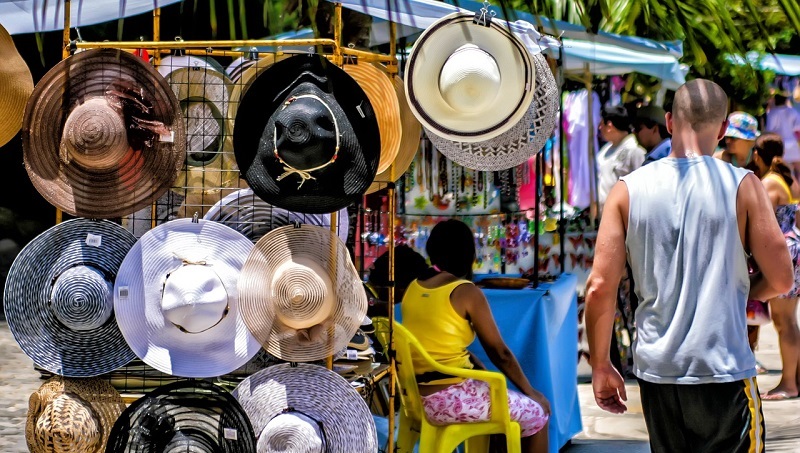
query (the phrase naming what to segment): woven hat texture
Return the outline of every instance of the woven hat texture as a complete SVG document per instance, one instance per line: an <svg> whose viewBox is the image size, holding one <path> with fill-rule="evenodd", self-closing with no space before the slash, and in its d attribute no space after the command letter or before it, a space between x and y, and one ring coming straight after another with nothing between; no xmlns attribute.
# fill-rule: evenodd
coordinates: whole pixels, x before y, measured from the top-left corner
<svg viewBox="0 0 800 453"><path fill-rule="evenodd" d="M0 25L0 59L3 63L0 67L0 115L3 119L0 123L0 147L9 142L19 131L22 125L24 109L34 88L34 84L30 70L16 48L10 35L5 28Z"/></svg>

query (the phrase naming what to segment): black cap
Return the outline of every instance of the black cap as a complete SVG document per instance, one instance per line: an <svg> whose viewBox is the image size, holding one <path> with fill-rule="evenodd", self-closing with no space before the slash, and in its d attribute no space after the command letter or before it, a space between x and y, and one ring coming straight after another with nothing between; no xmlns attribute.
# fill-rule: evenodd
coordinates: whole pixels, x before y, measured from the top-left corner
<svg viewBox="0 0 800 453"><path fill-rule="evenodd" d="M665 110L659 106L651 105L641 107L637 110L635 120L644 120L652 122L666 127Z"/></svg>

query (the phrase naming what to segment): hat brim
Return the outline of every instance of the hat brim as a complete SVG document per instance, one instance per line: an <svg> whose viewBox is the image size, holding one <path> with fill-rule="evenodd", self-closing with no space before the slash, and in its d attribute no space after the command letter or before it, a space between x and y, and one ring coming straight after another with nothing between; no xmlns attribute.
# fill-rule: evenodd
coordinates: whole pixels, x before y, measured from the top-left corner
<svg viewBox="0 0 800 453"><path fill-rule="evenodd" d="M38 83L26 107L23 131L23 156L26 169L35 188L49 202L68 214L88 218L112 218L121 217L151 204L173 184L185 158L185 125L179 104L168 84L158 72L140 58L125 51L110 49L93 49L78 53L56 64ZM172 134L154 138L144 144L143 149L130 151L126 158L108 169L86 168L73 161L66 162L61 150L62 131L69 112L80 102L94 96L104 96L109 85L121 81L141 88L143 97L152 107L151 112L154 120L163 124Z"/></svg>
<svg viewBox="0 0 800 453"><path fill-rule="evenodd" d="M752 133L745 133L733 126L729 125L726 131L724 136L727 137L745 140L750 141L754 141L760 136L760 132Z"/></svg>
<svg viewBox="0 0 800 453"><path fill-rule="evenodd" d="M253 245L246 237L224 225L203 220L195 223L190 219L177 219L158 226L144 234L122 262L114 289L114 306L120 330L136 355L153 368L172 375L186 377L214 377L227 374L242 366L258 353L260 345L247 329L241 316L237 282L240 271ZM215 326L198 333L186 333L166 319L161 308L162 287L168 274L180 266L183 259L194 260L201 259L210 265L221 281L228 295L228 312Z"/></svg>
<svg viewBox="0 0 800 453"><path fill-rule="evenodd" d="M54 226L42 233L25 246L15 259L9 271L4 290L5 315L12 334L24 352L39 366L55 374L70 377L91 377L109 372L126 364L135 358L113 317L99 327L91 330L77 331L68 328L59 321L50 308L51 292L57 277L63 272L76 266L86 265L91 266L103 273L109 282L113 282L126 255L136 242L136 238L122 227L109 221L99 221L83 219L73 219ZM100 246L87 245L88 234L101 237Z"/></svg>
<svg viewBox="0 0 800 453"><path fill-rule="evenodd" d="M531 104L535 89L535 70L530 54L520 40L499 21L491 21L489 27L473 24L474 14L453 13L444 17L426 29L417 40L408 58L406 73L406 90L410 107L424 127L443 137L456 141L475 142L488 140L507 131L523 117ZM501 77L497 96L491 107L475 112L458 111L448 104L439 90L439 74L445 62L464 43L473 43L493 57L497 64Z"/></svg>
<svg viewBox="0 0 800 453"><path fill-rule="evenodd" d="M344 349L359 327L367 311L367 299L357 272L352 263L346 246L329 229L307 225L298 227L288 226L275 229L267 233L258 241L247 259L239 281L239 290L242 315L249 329L269 353L283 360L304 362L324 359ZM277 269L287 261L306 259L317 263L328 272L336 299L335 309L327 320L329 326L319 338L305 342L301 341L296 331L279 322L274 305L272 282Z"/></svg>
<svg viewBox="0 0 800 453"><path fill-rule="evenodd" d="M435 131L426 129L427 135L437 150L456 163L470 169L484 171L500 171L520 165L525 162L542 148L553 133L556 124L559 99L558 87L544 56L540 54L532 57L536 68L536 89L534 99L523 117L506 132L488 141L475 143L455 142L439 135Z"/></svg>
<svg viewBox="0 0 800 453"><path fill-rule="evenodd" d="M251 423L242 407L231 394L217 386L206 381L192 380L164 385L138 399L123 412L114 425L109 438L107 452L159 453L178 450L164 450L171 438L182 437L181 451L195 451L186 447L194 440L203 444L207 448L196 451L221 451L228 453L252 453L256 451L255 437Z"/></svg>
<svg viewBox="0 0 800 453"><path fill-rule="evenodd" d="M250 188L240 190L226 196L221 200L213 205L202 218L221 223L239 231L255 243L268 232L276 228L294 224L295 222L323 227L330 227L330 214L307 214L295 212L272 206L257 197ZM346 208L338 212L337 228L339 237L343 242L347 241L349 229L349 218Z"/></svg>
<svg viewBox="0 0 800 453"><path fill-rule="evenodd" d="M25 107L34 88L34 84L31 72L24 60L16 48L11 36L4 27L0 24L0 61L2 61L2 69L0 69L0 115L3 119L0 123L0 148L9 142L19 131L22 125Z"/></svg>
<svg viewBox="0 0 800 453"><path fill-rule="evenodd" d="M337 211L359 201L375 177L380 156L380 133L374 110L366 94L356 81L343 70L320 55L297 55L275 63L266 69L255 79L242 98L237 110L234 128L234 150L240 173L259 197L272 205L293 211L308 213L328 213ZM340 133L340 146L338 158L329 165L314 172L314 179L305 181L300 188L296 175L277 181L286 170L284 165L273 154L274 115L290 95L312 94L326 101L337 122Z"/></svg>
<svg viewBox="0 0 800 453"><path fill-rule="evenodd" d="M295 365L285 364L271 366L248 377L237 386L233 394L250 418L255 432L259 435L271 420L288 408L303 413L321 423L329 453L373 453L377 451L377 434L375 424L366 402L346 380L334 372L320 366L300 363Z"/></svg>

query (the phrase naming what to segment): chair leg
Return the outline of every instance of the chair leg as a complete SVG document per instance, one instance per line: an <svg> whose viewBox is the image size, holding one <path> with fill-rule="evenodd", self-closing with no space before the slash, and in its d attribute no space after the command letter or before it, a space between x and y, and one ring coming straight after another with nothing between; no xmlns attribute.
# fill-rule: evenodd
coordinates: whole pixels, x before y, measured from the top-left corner
<svg viewBox="0 0 800 453"><path fill-rule="evenodd" d="M465 445L465 453L487 453L489 450L490 440L490 436L486 435L481 436L474 436L466 440Z"/></svg>
<svg viewBox="0 0 800 453"><path fill-rule="evenodd" d="M397 453L412 453L416 444L420 437L420 427L415 425L413 421L406 416L404 411L401 407L399 420L399 424L397 436L396 449Z"/></svg>

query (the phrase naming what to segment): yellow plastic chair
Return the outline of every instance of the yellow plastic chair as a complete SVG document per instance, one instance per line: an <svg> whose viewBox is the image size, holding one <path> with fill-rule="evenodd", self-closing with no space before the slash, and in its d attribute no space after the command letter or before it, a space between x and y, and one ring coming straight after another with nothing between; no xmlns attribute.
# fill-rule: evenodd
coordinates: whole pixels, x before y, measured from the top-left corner
<svg viewBox="0 0 800 453"><path fill-rule="evenodd" d="M394 322L394 333L398 382L400 389L401 405L397 446L397 453L410 453L419 439L419 453L452 453L460 444L465 443L467 453L480 453L488 451L490 434L505 434L508 453L521 453L519 424L510 420L506 379L501 373L482 370L473 370L444 366L433 360L413 335L399 323ZM418 355L434 370L448 375L484 381L490 384L491 415L489 421L438 425L431 424L425 416L412 359L412 355ZM372 320L379 340L385 347L388 343L388 318L376 318Z"/></svg>

